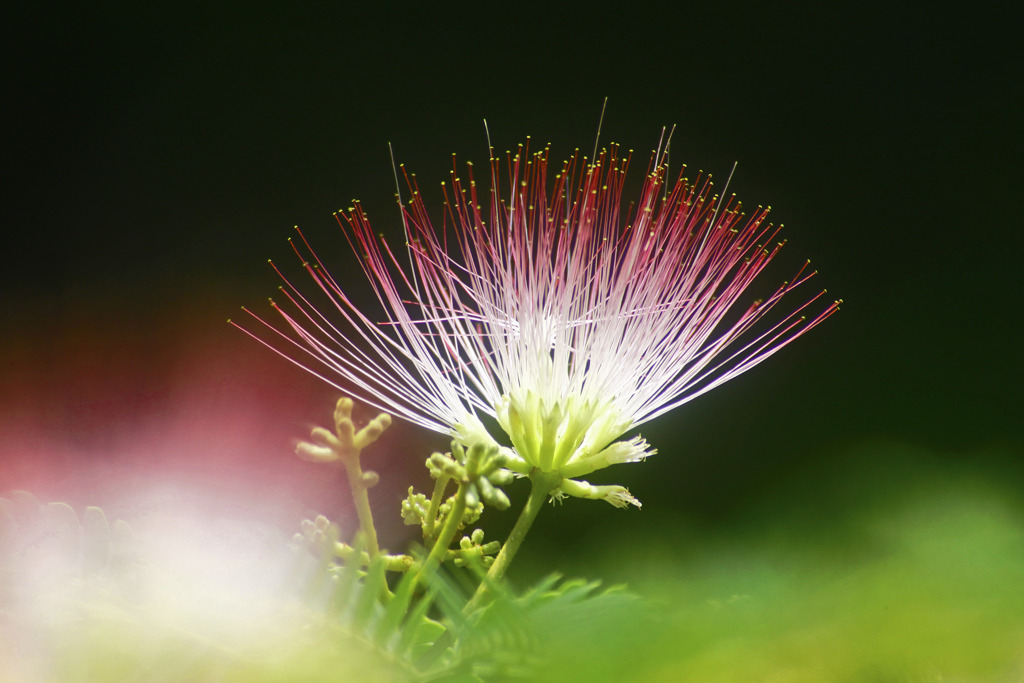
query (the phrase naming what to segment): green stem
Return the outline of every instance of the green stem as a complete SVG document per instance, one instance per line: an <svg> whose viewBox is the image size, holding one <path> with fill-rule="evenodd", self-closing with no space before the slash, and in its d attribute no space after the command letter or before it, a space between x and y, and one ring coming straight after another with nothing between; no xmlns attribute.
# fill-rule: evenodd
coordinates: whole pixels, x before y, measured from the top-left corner
<svg viewBox="0 0 1024 683"><path fill-rule="evenodd" d="M423 531L425 540L429 545L433 536L437 518L438 511L443 497L444 492L451 478L447 475L441 473L436 481Z"/></svg>
<svg viewBox="0 0 1024 683"><path fill-rule="evenodd" d="M437 539L426 559L417 571L411 574L409 583L403 582L395 598L401 602L388 608L392 610L397 610L403 615L407 614L417 585L434 572L444 559L448 552L448 547L462 523L463 516L466 508L466 488L460 483L454 498L453 504L440 531Z"/></svg>
<svg viewBox="0 0 1024 683"><path fill-rule="evenodd" d="M532 486L527 502L510 534L484 579L463 611L467 614L483 606L489 598L489 586L495 585L502 579L524 540L536 517L551 493L562 480L561 475L536 471L530 476Z"/></svg>
<svg viewBox="0 0 1024 683"><path fill-rule="evenodd" d="M380 553L377 535L373 521L368 494L368 490L357 452L356 456L342 458L345 467L362 533L365 539L366 550L371 559L376 558Z"/></svg>
<svg viewBox="0 0 1024 683"><path fill-rule="evenodd" d="M356 562L363 566L368 566L371 562L371 558L367 552L360 551L353 547L340 542L334 542L333 551L334 556L347 562ZM383 557L387 570L393 572L404 572L416 566L414 558L409 555L396 555L386 554L381 556Z"/></svg>
<svg viewBox="0 0 1024 683"><path fill-rule="evenodd" d="M418 579L426 576L440 565L447 553L450 545L455 535L462 523L466 508L466 490L464 485L460 483L454 498L453 504L446 517L445 522L441 529L435 542L418 575Z"/></svg>

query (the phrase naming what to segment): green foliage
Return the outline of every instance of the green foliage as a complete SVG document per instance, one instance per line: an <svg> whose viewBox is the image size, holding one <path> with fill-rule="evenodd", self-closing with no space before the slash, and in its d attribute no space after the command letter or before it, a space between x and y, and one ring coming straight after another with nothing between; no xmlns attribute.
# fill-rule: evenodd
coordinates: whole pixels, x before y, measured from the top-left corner
<svg viewBox="0 0 1024 683"><path fill-rule="evenodd" d="M938 475L892 451L880 451L873 465L858 457L855 470L834 473L834 488L781 490L751 505L747 521L720 528L646 512L643 526L605 524L591 540L576 538L572 553L560 553L556 563L582 573L628 578L635 593L549 574L551 552L533 556L543 578L520 591L483 575L492 546L479 528L458 537L434 571L425 571L423 554L372 556L361 533L342 544L339 529L322 516L303 523L290 548L283 539L269 553L285 568L282 591L225 596L213 606L216 619L187 612L188 589L139 549L140 534L94 507L79 513L63 503L42 504L20 491L0 503L0 680L109 681L235 681L249 683L305 681L587 681L843 683L1016 682L1024 675L1024 508L1019 491L1001 481L958 470ZM481 580L490 588L490 600L470 610L469 596ZM912 487L877 482L899 482L907 472L917 475ZM243 580L244 565L228 576Z"/></svg>
<svg viewBox="0 0 1024 683"><path fill-rule="evenodd" d="M386 661L411 680L536 680L546 660L556 654L546 643L552 642L546 631L558 623L570 623L577 609L588 620L600 623L599 614L608 607L635 603L621 588L600 592L598 582L564 581L554 574L519 597L498 586L497 597L479 612L466 614L468 597L448 573L438 572L422 577L411 571L403 573L393 590L388 584L387 559L381 555L363 567L320 561L317 573L309 578L308 602L313 608L323 603L325 620L330 627L376 651L381 661ZM332 531L321 522L312 524L323 529L326 540L319 543L321 550L331 547ZM464 546L481 548L482 530L473 533L474 538L464 537ZM417 591L418 581L423 581L422 591Z"/></svg>
<svg viewBox="0 0 1024 683"><path fill-rule="evenodd" d="M605 666L593 680L722 683L737 681L777 681L781 683L920 683L929 682L1014 683L1024 679L1024 512L1019 482L1001 476L1006 466L987 474L966 458L945 470L907 448L879 446L850 453L849 466L820 465L832 473L807 474L793 490L769 491L726 525L710 525L654 511L640 530L633 523L580 542L572 563L607 576L628 576L631 588L647 599L619 613L614 626L562 635L561 656L545 669L544 681L575 676L574 667L604 657Z"/></svg>
<svg viewBox="0 0 1024 683"><path fill-rule="evenodd" d="M101 509L90 508L80 517L64 503L40 505L30 494L20 493L0 501L4 609L0 627L7 633L19 632L19 651L27 641L46 657L24 660L8 645L0 645L0 662L30 678L44 671L56 681L205 680L230 681L439 680L536 680L551 653L549 628L580 608L598 614L617 591L599 592L598 584L550 578L518 597L503 589L483 611L465 615L468 596L451 574L442 571L423 577L407 570L391 585L388 556L342 563L334 553L338 530L321 517L305 523L289 560L290 589L274 597L263 618L248 624L224 613L228 631L210 631L202 621L182 617L178 604L150 600L150 580L163 581L163 572L131 552L123 521L109 525ZM357 537L351 558L368 557ZM471 547L479 547L482 535L464 538ZM54 571L39 575L42 557Z"/></svg>

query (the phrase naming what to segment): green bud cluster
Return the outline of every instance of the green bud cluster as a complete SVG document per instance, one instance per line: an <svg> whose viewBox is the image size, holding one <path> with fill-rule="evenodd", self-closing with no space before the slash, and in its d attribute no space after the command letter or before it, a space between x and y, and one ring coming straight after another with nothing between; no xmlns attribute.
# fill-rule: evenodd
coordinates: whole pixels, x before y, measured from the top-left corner
<svg viewBox="0 0 1024 683"><path fill-rule="evenodd" d="M410 488L401 508L404 524L422 526L424 541L435 561L453 560L457 566L475 565L488 568L502 545L496 541L485 543L482 530L476 529L460 540L457 548L450 547L456 531L477 523L486 505L505 510L511 503L501 487L511 482L515 475L506 467L508 457L497 444L490 442L476 442L468 447L456 439L449 453L433 453L424 463L436 483L431 497ZM446 492L454 482L457 488L455 492L446 496Z"/></svg>
<svg viewBox="0 0 1024 683"><path fill-rule="evenodd" d="M475 529L470 536L464 536L460 541L460 548L453 550L454 562L455 566L477 565L487 568L494 562L494 555L501 549L501 543L495 540L484 544L484 533L482 529Z"/></svg>
<svg viewBox="0 0 1024 683"><path fill-rule="evenodd" d="M300 524L301 533L296 533L293 537L293 542L309 549L319 554L330 552L340 536L340 529L336 524L332 524L325 515L318 515L314 520L303 519Z"/></svg>
<svg viewBox="0 0 1024 683"><path fill-rule="evenodd" d="M427 461L427 466L434 480L445 476L465 487L467 507L474 507L479 501L502 510L509 508L510 502L506 495L499 487L509 483L515 475L506 468L506 456L502 454L497 446L476 442L468 448L457 442L453 442L451 454L433 453Z"/></svg>
<svg viewBox="0 0 1024 683"><path fill-rule="evenodd" d="M406 499L401 502L401 512L404 524L411 526L419 525L426 528L428 521L431 517L431 502L425 494L415 492L413 487L410 487ZM465 526L473 524L479 520L484 508L483 502L478 501L473 505L467 504L460 526ZM444 522L453 507L453 496L439 505L433 516L434 522L434 528L440 527ZM430 534L424 534L429 538Z"/></svg>
<svg viewBox="0 0 1024 683"><path fill-rule="evenodd" d="M401 514L405 525L423 525L429 514L430 502L424 494L420 493L415 493L414 487L410 486L408 492L408 496L401 504Z"/></svg>

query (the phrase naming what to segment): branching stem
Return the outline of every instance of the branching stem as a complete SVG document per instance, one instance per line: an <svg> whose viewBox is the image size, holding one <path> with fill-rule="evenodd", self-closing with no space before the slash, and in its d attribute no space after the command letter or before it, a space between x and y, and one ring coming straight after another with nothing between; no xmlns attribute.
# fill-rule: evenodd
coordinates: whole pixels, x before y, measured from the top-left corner
<svg viewBox="0 0 1024 683"><path fill-rule="evenodd" d="M379 544L370 506L368 492L368 487L357 452L356 457L341 458L345 467L362 533L366 543L366 551L371 559L375 559L380 553Z"/></svg>
<svg viewBox="0 0 1024 683"><path fill-rule="evenodd" d="M453 500L452 506L447 515L444 523L430 552L418 574L418 579L425 577L435 570L441 563L448 552L450 545L462 523L466 507L466 488L465 484L460 483Z"/></svg>
<svg viewBox="0 0 1024 683"><path fill-rule="evenodd" d="M518 551L537 516L552 491L558 486L562 479L561 475L541 472L536 470L530 476L532 487L527 501L516 523L491 567L464 610L467 614L483 606L489 598L489 587L500 582Z"/></svg>
<svg viewBox="0 0 1024 683"><path fill-rule="evenodd" d="M451 479L448 475L441 473L436 480L423 530L425 542L432 547L431 542L434 534L438 511L448 484Z"/></svg>

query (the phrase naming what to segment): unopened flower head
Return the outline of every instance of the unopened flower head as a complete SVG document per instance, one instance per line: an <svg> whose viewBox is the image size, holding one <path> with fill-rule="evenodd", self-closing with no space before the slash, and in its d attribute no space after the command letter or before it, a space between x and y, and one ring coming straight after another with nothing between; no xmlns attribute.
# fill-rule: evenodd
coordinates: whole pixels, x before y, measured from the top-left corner
<svg viewBox="0 0 1024 683"><path fill-rule="evenodd" d="M746 215L734 198L720 200L707 176L686 177L684 168L671 183L663 153L653 153L639 196L628 200L622 196L631 155L613 146L589 160L577 153L563 163L553 163L550 148L530 152L528 144L499 157L492 154L487 185L478 186L471 162L461 175L454 160L450 181L443 183L444 217L440 229L432 221L414 176L404 173L412 195L401 207L408 253L397 252L375 234L359 203L336 216L384 310L378 319L357 307L303 239L294 244L310 275L334 306L333 312L317 306L286 278L283 290L289 305L274 305L288 324L276 332L291 344L267 343L301 366L368 403L465 442L494 441L480 417L493 417L511 443L510 466L526 474L539 470L572 478L615 463L641 460L654 452L642 438L621 439L628 431L716 387L765 359L836 311L838 301L810 310L823 291L806 296L777 314L778 303L812 276L806 265L761 300L746 301L748 288L783 245L762 206ZM623 490L587 495L572 484L562 492L621 501Z"/></svg>

